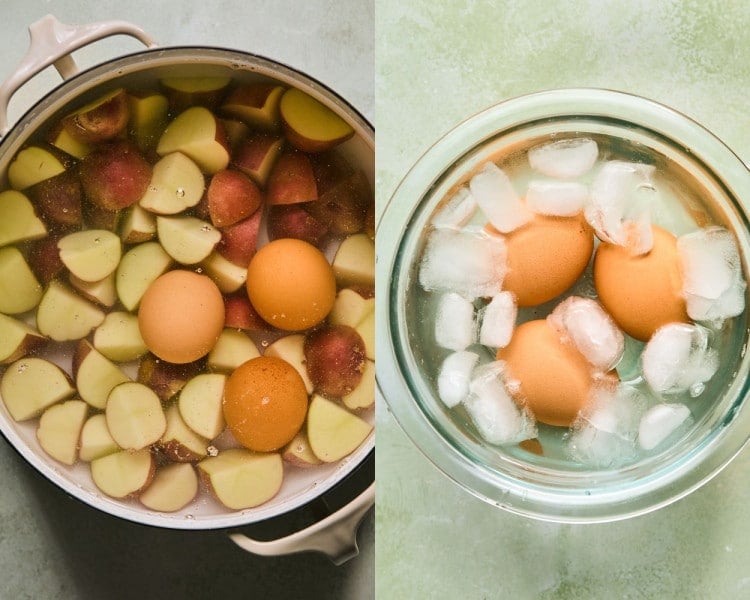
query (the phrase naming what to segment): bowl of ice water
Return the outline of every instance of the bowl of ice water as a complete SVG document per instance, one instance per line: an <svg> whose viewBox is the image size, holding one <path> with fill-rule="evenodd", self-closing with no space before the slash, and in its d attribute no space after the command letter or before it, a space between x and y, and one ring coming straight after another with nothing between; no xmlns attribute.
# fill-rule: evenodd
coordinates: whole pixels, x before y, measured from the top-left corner
<svg viewBox="0 0 750 600"><path fill-rule="evenodd" d="M653 510L680 498L709 480L741 450L749 437L747 285L750 242L746 204L750 198L750 173L740 159L713 134L685 115L647 99L608 90L570 89L543 92L503 102L465 121L441 139L409 171L386 207L379 229L378 282L380 296L391 300L378 306L379 389L402 428L438 468L470 492L494 504L528 516L555 521L586 522L621 519Z"/></svg>

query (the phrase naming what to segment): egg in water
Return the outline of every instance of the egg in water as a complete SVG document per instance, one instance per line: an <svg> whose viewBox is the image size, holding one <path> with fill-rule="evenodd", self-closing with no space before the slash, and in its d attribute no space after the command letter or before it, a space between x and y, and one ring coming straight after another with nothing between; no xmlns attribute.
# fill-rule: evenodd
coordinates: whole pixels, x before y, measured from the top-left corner
<svg viewBox="0 0 750 600"><path fill-rule="evenodd" d="M181 364L191 362L205 356L215 345L224 326L225 315L222 295L215 283L209 277L190 271L178 269L162 274L148 287L140 303L138 314L138 324L141 335L148 349L160 359L173 363Z"/></svg>
<svg viewBox="0 0 750 600"><path fill-rule="evenodd" d="M537 306L558 296L570 288L584 272L592 256L594 245L593 231L582 214L571 217L559 217L536 214L530 222L504 236L507 253L507 272L503 281L503 289L513 292L520 307ZM488 233L497 233L492 227L488 226Z"/></svg>
<svg viewBox="0 0 750 600"><path fill-rule="evenodd" d="M323 253L314 246L302 240L290 238L280 238L265 245L254 255L248 267L246 287L251 304L265 321L281 330L296 331L311 328L324 320L333 306L336 296L336 282L333 270Z"/></svg>
<svg viewBox="0 0 750 600"><path fill-rule="evenodd" d="M509 344L497 350L496 359L505 361L507 372L506 384L510 393L519 405L527 405L538 421L549 425L569 427L590 399L594 386L616 381L616 375L597 372L581 353L569 341L563 340L559 332L544 318L526 322L518 326Z"/></svg>
<svg viewBox="0 0 750 600"><path fill-rule="evenodd" d="M624 332L639 340L647 341L658 328L668 323L677 322L690 323L682 291L683 284L680 268L676 236L657 226L652 226L653 236L653 247L647 254L635 255L626 247L603 242L598 247L595 255L593 273L595 287L601 303Z"/></svg>

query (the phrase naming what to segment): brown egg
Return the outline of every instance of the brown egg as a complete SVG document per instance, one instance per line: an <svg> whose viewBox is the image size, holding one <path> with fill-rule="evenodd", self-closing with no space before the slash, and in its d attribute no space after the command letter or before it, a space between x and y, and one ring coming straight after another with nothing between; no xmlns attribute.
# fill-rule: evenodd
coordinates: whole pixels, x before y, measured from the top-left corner
<svg viewBox="0 0 750 600"><path fill-rule="evenodd" d="M336 282L333 270L322 252L307 242L291 238L281 238L268 243L254 255L248 267L246 287L248 296L254 308L265 321L281 329L293 331L308 329L323 321L332 308L336 295Z"/></svg>
<svg viewBox="0 0 750 600"><path fill-rule="evenodd" d="M153 354L166 361L179 364L191 362L205 355L213 348L224 326L224 305L221 293L214 282L207 276L179 269L166 273L155 280L146 291L141 301L138 314L139 329L146 345Z"/></svg>
<svg viewBox="0 0 750 600"><path fill-rule="evenodd" d="M658 328L670 322L689 322L685 301L681 294L682 284L675 236L660 227L653 226L653 249L645 255L634 256L624 247L602 242L598 247L594 262L594 283L601 303L621 328L629 335L642 341L647 341Z"/></svg>
<svg viewBox="0 0 750 600"><path fill-rule="evenodd" d="M594 380L593 370L587 361L572 345L564 343L557 332L544 320L534 320L519 325L507 347L498 350L496 359L505 361L507 365L507 379L512 396L520 403L525 402L538 421L554 426L569 426L588 399Z"/></svg>
<svg viewBox="0 0 750 600"><path fill-rule="evenodd" d="M560 217L535 215L531 222L505 236L508 271L503 282L503 289L513 292L516 296L519 307L534 306L548 301L563 293L575 283L585 270L593 252L594 238L592 230L582 215L574 217Z"/></svg>
<svg viewBox="0 0 750 600"><path fill-rule="evenodd" d="M305 383L295 368L285 361L274 357L263 356L251 359L239 366L227 380L224 391L223 410L227 425L240 444L254 451L265 452L277 450L290 441L302 427L307 413L308 399Z"/></svg>

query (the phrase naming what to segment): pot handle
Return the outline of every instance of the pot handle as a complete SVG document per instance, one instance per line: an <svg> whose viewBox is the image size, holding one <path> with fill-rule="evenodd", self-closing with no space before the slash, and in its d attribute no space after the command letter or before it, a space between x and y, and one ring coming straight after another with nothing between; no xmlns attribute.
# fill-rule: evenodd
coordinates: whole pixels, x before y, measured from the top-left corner
<svg viewBox="0 0 750 600"><path fill-rule="evenodd" d="M52 15L48 14L29 26L30 42L28 50L13 72L0 87L0 137L5 136L9 129L7 114L8 106L11 98L16 91L44 68L53 65L63 79L68 79L78 73L78 68L70 53L101 39L119 34L128 35L137 39L150 48L156 47L155 41L140 28L125 21L110 21L80 25L65 25Z"/></svg>
<svg viewBox="0 0 750 600"><path fill-rule="evenodd" d="M240 533L229 534L231 540L246 551L263 556L276 556L306 551L317 551L326 554L335 565L340 565L357 555L359 551L356 538L358 527L368 510L375 504L375 483L372 484L348 504L322 520L307 528L280 539L269 541L259 541Z"/></svg>

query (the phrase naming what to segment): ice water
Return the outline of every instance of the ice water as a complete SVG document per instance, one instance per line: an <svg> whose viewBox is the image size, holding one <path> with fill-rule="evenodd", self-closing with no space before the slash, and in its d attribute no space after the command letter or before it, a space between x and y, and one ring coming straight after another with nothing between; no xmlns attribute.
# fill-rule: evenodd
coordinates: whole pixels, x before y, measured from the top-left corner
<svg viewBox="0 0 750 600"><path fill-rule="evenodd" d="M535 211L566 216L590 208L592 186L603 184L596 178L614 162L642 165L629 177L636 177L637 196L620 208L623 218L632 220L643 253L648 251L650 239L643 225L643 207L647 205L650 221L678 237L706 230L713 225L729 229L715 202L716 188L708 189L706 172L695 175L690 169L690 161L674 161L665 153L651 149L646 145L611 135L587 132L541 136L524 144L517 143L473 165L471 171L456 177L457 183L437 203L424 232L422 250L429 244L430 235L437 227L454 232L480 233L490 220L480 207L486 199L472 200L470 178L490 164L501 168L514 190L503 190L504 197L523 196ZM607 442L590 430L591 423L584 414L573 428L537 424L536 432L545 456L534 455L521 444L492 444L483 438L468 410L452 396L453 409L437 401L437 410L458 427L462 434L479 443L520 459L566 469L617 467L631 463L674 445L713 408L735 371L745 330L744 273L741 282L730 285L728 306L739 296L742 308L730 317L702 324L708 341L712 375L678 390L656 391L645 381L641 362L646 344L626 335L616 370L628 393L639 399L633 406L624 449L616 446L623 440L617 436L613 448L596 446ZM435 345L434 318L443 291L428 290L418 284L421 255L414 258L407 312L412 349L427 381L433 385L437 399L440 368L452 351ZM546 317L570 295L597 300L592 273L593 257L584 273L566 293L541 305L518 309L515 324ZM477 342L463 349L478 357L478 368L495 360L495 349ZM537 149L554 141L580 149L579 156L559 158L555 167L555 151ZM479 323L489 295L472 299ZM587 460L590 452L611 452L616 453L613 459ZM644 420L644 445L637 444L639 420L650 410L649 417ZM440 268L430 272L433 279L440 280ZM583 190L589 191L588 199L582 199ZM623 234L610 228L613 237ZM587 438L591 446L581 449ZM628 406L627 398L619 403Z"/></svg>

